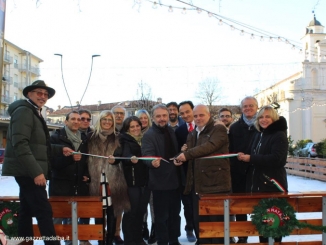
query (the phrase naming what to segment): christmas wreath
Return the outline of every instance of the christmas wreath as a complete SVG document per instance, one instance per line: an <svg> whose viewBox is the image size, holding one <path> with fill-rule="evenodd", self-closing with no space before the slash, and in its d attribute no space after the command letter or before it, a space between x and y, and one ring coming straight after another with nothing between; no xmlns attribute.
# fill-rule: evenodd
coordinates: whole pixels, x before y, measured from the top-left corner
<svg viewBox="0 0 326 245"><path fill-rule="evenodd" d="M270 237L274 238L279 237L284 237L290 235L292 231L296 228L309 228L313 230L318 230L326 232L326 226L317 226L302 222L299 222L296 218L295 211L293 207L288 203L286 199L282 198L271 198L267 199L261 199L259 203L254 208L253 213L251 217L253 223L261 236L266 237Z"/></svg>
<svg viewBox="0 0 326 245"><path fill-rule="evenodd" d="M18 217L19 203L17 202L0 202L0 228L6 236L10 237L17 236L18 228Z"/></svg>

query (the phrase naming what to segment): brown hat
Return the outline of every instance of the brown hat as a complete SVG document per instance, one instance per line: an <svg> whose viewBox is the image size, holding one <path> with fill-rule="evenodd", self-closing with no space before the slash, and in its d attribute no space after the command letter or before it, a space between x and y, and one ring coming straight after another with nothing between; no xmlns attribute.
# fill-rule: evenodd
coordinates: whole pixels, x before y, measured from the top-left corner
<svg viewBox="0 0 326 245"><path fill-rule="evenodd" d="M27 86L23 89L23 95L27 98L27 93L37 88L39 88L47 90L49 94L49 99L53 97L55 93L55 90L52 88L47 86L43 80L35 80L31 85Z"/></svg>

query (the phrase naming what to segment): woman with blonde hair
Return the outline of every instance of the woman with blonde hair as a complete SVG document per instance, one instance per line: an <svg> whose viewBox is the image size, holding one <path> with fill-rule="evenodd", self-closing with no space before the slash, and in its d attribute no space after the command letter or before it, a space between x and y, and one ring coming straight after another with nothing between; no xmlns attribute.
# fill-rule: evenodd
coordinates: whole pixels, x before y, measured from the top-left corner
<svg viewBox="0 0 326 245"><path fill-rule="evenodd" d="M258 132L254 135L249 154L239 153L238 158L239 160L244 162L244 164L249 164L247 175L246 191L250 193L257 192L281 192L279 191L287 192L288 187L285 166L287 158L288 147L287 132L287 123L285 118L277 114L277 111L270 106L263 106L258 113L254 124ZM268 242L268 238L260 236L260 242ZM275 238L275 242L281 242L282 238ZM280 187L277 187L271 180L276 181Z"/></svg>
<svg viewBox="0 0 326 245"><path fill-rule="evenodd" d="M147 110L143 109L139 110L138 110L135 115L136 116L139 118L142 125L142 133L144 134L152 125L152 121L150 116Z"/></svg>
<svg viewBox="0 0 326 245"><path fill-rule="evenodd" d="M119 133L115 131L115 118L113 112L106 110L100 113L99 118L94 127L94 131L88 134L88 150L89 154L104 156L110 157L108 159L89 156L88 163L89 173L91 178L90 187L90 196L100 196L101 173L105 173L107 179L109 184L109 188L111 192L112 205L106 208L107 224L106 244L109 245L113 244L113 239L115 232L116 217L121 214L121 213L130 209L130 205L127 190L127 185L121 165L120 161L114 159L115 156L121 156L122 152L119 142ZM95 224L103 223L103 219L95 219Z"/></svg>

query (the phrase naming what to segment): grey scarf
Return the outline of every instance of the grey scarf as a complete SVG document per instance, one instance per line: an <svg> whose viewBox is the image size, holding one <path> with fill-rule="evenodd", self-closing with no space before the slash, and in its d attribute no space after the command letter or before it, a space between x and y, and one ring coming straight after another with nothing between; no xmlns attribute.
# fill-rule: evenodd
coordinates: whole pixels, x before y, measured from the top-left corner
<svg viewBox="0 0 326 245"><path fill-rule="evenodd" d="M250 119L246 118L244 114L243 115L243 119L244 121L249 127L253 125L256 119L257 113Z"/></svg>
<svg viewBox="0 0 326 245"><path fill-rule="evenodd" d="M75 133L70 130L66 125L65 128L64 126L67 136L67 138L72 142L75 149L75 150L79 150L78 149L82 141L81 138L81 133L82 132L78 131Z"/></svg>

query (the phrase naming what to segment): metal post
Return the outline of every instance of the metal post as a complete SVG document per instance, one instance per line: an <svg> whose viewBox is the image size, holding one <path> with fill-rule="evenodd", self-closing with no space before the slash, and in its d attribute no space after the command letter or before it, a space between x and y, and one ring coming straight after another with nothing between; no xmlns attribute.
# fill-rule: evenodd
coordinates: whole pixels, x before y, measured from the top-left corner
<svg viewBox="0 0 326 245"><path fill-rule="evenodd" d="M322 199L322 225L325 226L326 226L326 196L323 196ZM322 235L322 245L326 245L326 233L323 232Z"/></svg>
<svg viewBox="0 0 326 245"><path fill-rule="evenodd" d="M228 199L224 200L224 244L226 245L230 245L230 214L229 210L230 206L230 201L231 200Z"/></svg>
<svg viewBox="0 0 326 245"><path fill-rule="evenodd" d="M72 211L72 245L78 245L78 224L77 207L77 203L76 201L72 201L71 203Z"/></svg>
<svg viewBox="0 0 326 245"><path fill-rule="evenodd" d="M268 244L270 245L274 245L274 239L272 237L268 237Z"/></svg>

